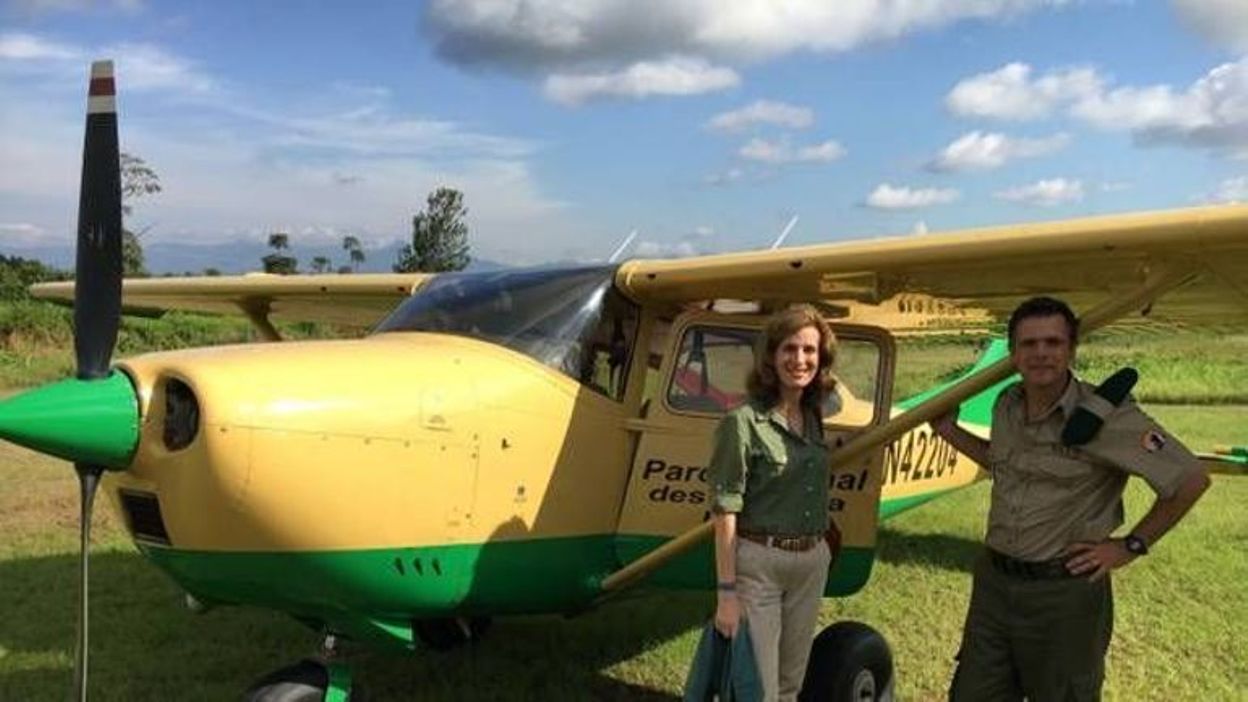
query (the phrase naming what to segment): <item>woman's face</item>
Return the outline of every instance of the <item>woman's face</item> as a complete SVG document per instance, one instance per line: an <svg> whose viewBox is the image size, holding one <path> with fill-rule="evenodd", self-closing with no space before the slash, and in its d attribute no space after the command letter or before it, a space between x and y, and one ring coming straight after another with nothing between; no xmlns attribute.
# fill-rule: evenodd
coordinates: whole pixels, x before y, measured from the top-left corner
<svg viewBox="0 0 1248 702"><path fill-rule="evenodd" d="M814 379L818 371L820 338L818 330L813 326L807 326L784 339L776 349L773 361L779 382L782 388L794 390L803 390Z"/></svg>

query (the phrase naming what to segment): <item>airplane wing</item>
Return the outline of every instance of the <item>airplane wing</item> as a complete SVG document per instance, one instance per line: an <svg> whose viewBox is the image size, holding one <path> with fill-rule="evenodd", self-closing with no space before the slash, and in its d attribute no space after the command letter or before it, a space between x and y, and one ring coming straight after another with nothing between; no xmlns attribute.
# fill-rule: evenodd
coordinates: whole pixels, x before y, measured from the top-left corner
<svg viewBox="0 0 1248 702"><path fill-rule="evenodd" d="M240 276L130 279L123 282L123 303L128 309L179 310L233 314L253 312L268 316L272 320L295 321L319 321L360 328L370 328L396 306L398 302L410 296L433 276L426 274L402 274L303 275L287 276L267 274L251 274ZM34 297L69 303L74 298L74 282L35 284L30 290Z"/></svg>
<svg viewBox="0 0 1248 702"><path fill-rule="evenodd" d="M639 300L677 303L724 298L784 301L821 299L849 310L859 305L881 307L890 301L926 296L966 313L976 313L1001 321L1022 299L1042 293L1065 298L1078 312L1141 285L1148 276L1163 271L1190 272L1190 279L1148 308L1146 320L1154 324L1241 326L1248 320L1248 205L1227 205L990 228L673 260L644 260L625 263L616 276L621 290Z"/></svg>

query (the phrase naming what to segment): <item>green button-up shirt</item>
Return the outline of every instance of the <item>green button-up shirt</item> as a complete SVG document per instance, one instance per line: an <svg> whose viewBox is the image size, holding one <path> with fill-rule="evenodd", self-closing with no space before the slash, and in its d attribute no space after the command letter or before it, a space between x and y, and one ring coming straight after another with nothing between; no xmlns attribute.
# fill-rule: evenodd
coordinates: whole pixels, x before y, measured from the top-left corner
<svg viewBox="0 0 1248 702"><path fill-rule="evenodd" d="M825 443L818 417L811 413L806 414L803 437L791 432L783 415L774 409L764 409L751 402L730 412L716 429L708 476L712 489L712 508L718 512L738 513L738 530L772 535L801 535L820 534L826 531L828 520L829 476L830 453Z"/></svg>

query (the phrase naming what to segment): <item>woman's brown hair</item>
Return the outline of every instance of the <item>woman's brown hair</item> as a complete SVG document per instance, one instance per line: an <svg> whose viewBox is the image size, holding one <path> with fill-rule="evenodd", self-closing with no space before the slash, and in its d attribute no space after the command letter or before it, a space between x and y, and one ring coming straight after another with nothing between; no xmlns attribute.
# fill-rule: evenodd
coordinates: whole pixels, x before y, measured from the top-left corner
<svg viewBox="0 0 1248 702"><path fill-rule="evenodd" d="M819 412L825 399L835 388L835 380L831 372L835 359L836 340L832 331L815 308L809 305L798 305L774 314L769 320L755 348L754 365L747 378L747 390L751 399L767 407L772 407L778 402L780 395L779 380L774 364L775 353L784 340L806 327L814 327L820 335L818 368L814 379L803 391L801 401L802 406Z"/></svg>

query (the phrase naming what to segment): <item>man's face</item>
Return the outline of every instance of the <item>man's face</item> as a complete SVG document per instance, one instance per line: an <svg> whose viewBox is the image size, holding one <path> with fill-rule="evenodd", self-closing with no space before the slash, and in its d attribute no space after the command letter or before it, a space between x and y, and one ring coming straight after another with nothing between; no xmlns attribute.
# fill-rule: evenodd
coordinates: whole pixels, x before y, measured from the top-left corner
<svg viewBox="0 0 1248 702"><path fill-rule="evenodd" d="M1025 388L1044 389L1065 384L1067 371L1074 357L1074 346L1065 318L1059 314L1050 316L1032 317L1021 320L1015 330L1011 359L1016 369L1022 376Z"/></svg>

